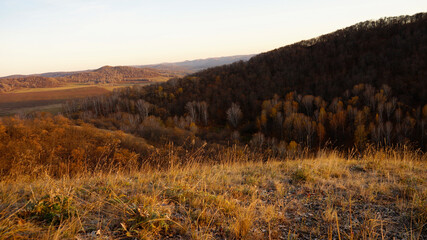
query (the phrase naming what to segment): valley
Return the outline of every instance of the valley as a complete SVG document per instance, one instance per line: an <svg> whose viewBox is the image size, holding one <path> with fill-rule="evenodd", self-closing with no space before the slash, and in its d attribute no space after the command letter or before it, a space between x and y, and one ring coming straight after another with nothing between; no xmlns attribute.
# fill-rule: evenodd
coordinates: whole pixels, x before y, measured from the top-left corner
<svg viewBox="0 0 427 240"><path fill-rule="evenodd" d="M259 54L130 67L118 66L68 73L58 72L26 76L17 75L0 79L0 232L0 239L283 239L401 239L424 240L427 233L427 12L364 21L324 35L294 43Z"/></svg>

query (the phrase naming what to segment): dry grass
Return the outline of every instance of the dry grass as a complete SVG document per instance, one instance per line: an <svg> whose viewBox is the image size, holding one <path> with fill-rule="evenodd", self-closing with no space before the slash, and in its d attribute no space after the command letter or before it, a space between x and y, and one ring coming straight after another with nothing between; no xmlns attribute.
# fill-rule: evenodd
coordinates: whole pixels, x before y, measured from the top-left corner
<svg viewBox="0 0 427 240"><path fill-rule="evenodd" d="M94 86L89 87L67 88L52 89L48 91L34 91L15 93L0 93L0 116L9 115L19 113L27 113L35 111L46 110L54 112L58 111L60 109L57 106L62 103L69 99L82 98L90 96L95 96L104 94L109 92L107 89Z"/></svg>
<svg viewBox="0 0 427 240"><path fill-rule="evenodd" d="M39 111L45 111L53 113L58 113L61 109L59 106L67 100L86 97L97 96L111 92L115 89L137 85L148 85L153 83L151 82L131 82L124 82L113 84L67 84L61 87L45 88L24 88L16 90L12 92L4 93L0 93L0 116L12 115L22 113L27 113ZM165 77L154 77L150 79L154 82L161 82L169 79Z"/></svg>
<svg viewBox="0 0 427 240"><path fill-rule="evenodd" d="M90 87L96 87L103 88L111 92L113 89L132 86L135 85L148 85L154 82L165 82L171 78L167 76L155 76L157 77L152 77L144 78L150 81L145 82L126 80L121 82L115 83L109 83L105 84L99 83L100 84L78 83L65 83L61 86L57 87L35 88L20 88L3 94L20 93L31 93L46 92L64 90L74 89L78 88L78 89Z"/></svg>
<svg viewBox="0 0 427 240"><path fill-rule="evenodd" d="M244 158L233 150L219 155L223 163L213 164L192 164L161 171L147 169L127 174L101 174L70 179L66 178L55 180L47 177L30 182L10 181L0 181L0 239L164 239L376 239L425 239L427 218L427 164L425 156L410 152L378 151L359 158L344 158L335 153L324 153L315 158L280 161L273 159L265 163L248 161L234 162L235 158Z"/></svg>
<svg viewBox="0 0 427 240"><path fill-rule="evenodd" d="M92 87L95 85L85 84L64 84L64 85L57 87L39 88L24 88L16 89L12 91L8 92L9 93L21 93L40 92L47 92L52 91L65 90L77 88ZM96 85L100 87L102 86L98 85Z"/></svg>
<svg viewBox="0 0 427 240"><path fill-rule="evenodd" d="M19 93L0 93L0 103L24 102L31 101L38 101L51 100L66 99L79 98L104 94L110 92L102 88L95 86L88 87L72 88L53 90L49 91L25 92Z"/></svg>

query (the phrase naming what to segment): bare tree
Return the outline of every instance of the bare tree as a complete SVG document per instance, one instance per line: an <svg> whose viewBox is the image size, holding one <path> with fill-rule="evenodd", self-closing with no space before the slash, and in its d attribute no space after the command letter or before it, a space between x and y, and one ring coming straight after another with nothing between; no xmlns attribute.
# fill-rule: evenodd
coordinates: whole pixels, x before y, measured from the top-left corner
<svg viewBox="0 0 427 240"><path fill-rule="evenodd" d="M347 114L349 118L350 121L355 121L356 117L358 113L358 110L355 106L354 108L350 105L348 105L347 110Z"/></svg>
<svg viewBox="0 0 427 240"><path fill-rule="evenodd" d="M391 95L392 91L391 87L386 84L383 84L382 86L383 92L384 90L384 94L388 99Z"/></svg>
<svg viewBox="0 0 427 240"><path fill-rule="evenodd" d="M311 147L311 146L316 129L316 122L312 121L310 121L310 118L306 117L308 118L304 118L304 125L306 133L306 138L308 148L309 147Z"/></svg>
<svg viewBox="0 0 427 240"><path fill-rule="evenodd" d="M129 127L133 129L135 129L137 126L139 122L140 124L141 117L138 115L128 114L127 116L129 124Z"/></svg>
<svg viewBox="0 0 427 240"><path fill-rule="evenodd" d="M425 130L426 120L423 118L420 123L421 133L421 146L424 146Z"/></svg>
<svg viewBox="0 0 427 240"><path fill-rule="evenodd" d="M200 120L206 125L207 125L208 119L208 111L207 113L208 106L206 102L204 101L202 102L198 102L197 104L199 116Z"/></svg>
<svg viewBox="0 0 427 240"><path fill-rule="evenodd" d="M239 105L235 103L232 103L231 107L227 110L226 115L227 113L227 118L229 122L233 127L237 127L238 124L242 116L242 112Z"/></svg>
<svg viewBox="0 0 427 240"><path fill-rule="evenodd" d="M395 112L395 117L397 122L400 124L402 119L402 111L399 107Z"/></svg>
<svg viewBox="0 0 427 240"><path fill-rule="evenodd" d="M368 84L367 83L364 87L365 92L364 90L363 94L365 98L365 99L370 100L372 96L373 97L375 93L375 89L372 85Z"/></svg>
<svg viewBox="0 0 427 240"><path fill-rule="evenodd" d="M197 119L196 102L192 101L194 102L188 102L185 107L186 110L191 118L192 122L195 122Z"/></svg>
<svg viewBox="0 0 427 240"><path fill-rule="evenodd" d="M393 124L389 121L387 121L385 125L385 133L386 143L387 145L391 144L391 136L393 128Z"/></svg>
<svg viewBox="0 0 427 240"><path fill-rule="evenodd" d="M412 132L416 123L416 120L410 116L408 114L403 121L402 126L402 130L403 134L405 137L409 137L409 136Z"/></svg>
<svg viewBox="0 0 427 240"><path fill-rule="evenodd" d="M384 105L381 101L380 103L379 101L377 109L378 111L379 121L383 121L383 119Z"/></svg>
<svg viewBox="0 0 427 240"><path fill-rule="evenodd" d="M262 148L265 142L265 138L263 133L259 132L255 134L254 134L250 142L250 144L253 146L251 147L260 148L258 149Z"/></svg>
<svg viewBox="0 0 427 240"><path fill-rule="evenodd" d="M151 104L142 99L139 99L135 104L141 117L144 118L148 117L149 114L151 109Z"/></svg>
<svg viewBox="0 0 427 240"><path fill-rule="evenodd" d="M191 124L191 117L187 116L188 117L182 117L174 116L173 120L175 125L180 128L183 129L187 127Z"/></svg>
<svg viewBox="0 0 427 240"><path fill-rule="evenodd" d="M280 135L280 139L282 139L283 135L283 120L284 122L283 114L280 112L279 111L276 115L275 120L277 127L279 130Z"/></svg>
<svg viewBox="0 0 427 240"><path fill-rule="evenodd" d="M385 106L386 114L387 115L387 119L390 120L391 115L393 112L395 108L395 104L392 103L394 102L387 102Z"/></svg>
<svg viewBox="0 0 427 240"><path fill-rule="evenodd" d="M383 139L384 127L382 122L378 122L380 123L376 126L374 125L371 129L371 137L374 142L379 143Z"/></svg>

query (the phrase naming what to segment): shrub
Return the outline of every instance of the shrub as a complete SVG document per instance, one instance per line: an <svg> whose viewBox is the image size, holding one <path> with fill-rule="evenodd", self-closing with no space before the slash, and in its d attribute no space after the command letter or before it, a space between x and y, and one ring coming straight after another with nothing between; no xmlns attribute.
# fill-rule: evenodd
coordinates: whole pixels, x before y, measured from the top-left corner
<svg viewBox="0 0 427 240"><path fill-rule="evenodd" d="M291 175L292 182L293 181L298 183L300 182L304 182L308 180L309 178L309 174L307 170L303 168L297 168Z"/></svg>
<svg viewBox="0 0 427 240"><path fill-rule="evenodd" d="M72 204L72 200L68 197L59 195L53 196L47 195L38 200L34 201L30 201L26 208L26 210L21 213L21 217L25 217L31 219L48 224L58 225L64 220L76 215L76 210Z"/></svg>

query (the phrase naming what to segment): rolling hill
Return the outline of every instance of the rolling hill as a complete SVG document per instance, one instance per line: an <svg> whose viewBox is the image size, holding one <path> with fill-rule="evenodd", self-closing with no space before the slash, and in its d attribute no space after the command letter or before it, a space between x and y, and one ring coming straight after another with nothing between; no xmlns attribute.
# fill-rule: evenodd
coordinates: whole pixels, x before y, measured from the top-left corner
<svg viewBox="0 0 427 240"><path fill-rule="evenodd" d="M356 85L361 83L370 84L377 88L384 84L389 85L399 99L410 105L425 103L427 96L427 34L427 14L423 13L411 16L384 18L377 21L366 21L344 29L309 40L303 41L255 56L248 61L223 66L202 71L181 79L176 86L184 89L182 108L189 99L204 100L213 105L213 109L222 109L231 102L239 102L243 108L244 113L248 115L260 109L259 101L271 98L274 94L283 95L291 91L296 91L301 94L312 94L330 100Z"/></svg>
<svg viewBox="0 0 427 240"><path fill-rule="evenodd" d="M26 76L18 75L10 77L0 78L0 92L7 92L23 88L49 88L62 86L62 85L71 83L88 84L112 83L127 82L155 81L160 80L164 81L172 77L182 76L182 74L170 71L147 68L139 68L123 66L119 66L113 67L109 66L105 66L98 69L85 71L57 73L47 73L43 74Z"/></svg>
<svg viewBox="0 0 427 240"><path fill-rule="evenodd" d="M427 13L421 13L411 16L390 17L372 21L362 22L320 37L300 42L254 56L247 62L242 61L201 71L181 78L172 79L163 84L147 86L143 88L127 88L108 99L100 99L95 103L75 103L81 108L71 107L67 108L90 113L84 116L90 116L101 125L103 115L108 119L122 112L132 115L132 127L125 127L123 122L108 125L138 132L138 123L144 119L147 111L139 112L137 103L142 100L152 104L152 114L164 121L166 125L180 126L188 129L195 125L203 127L199 134L205 139L239 139L247 143L251 141L260 141L263 146L277 147L282 140L285 145L294 142L303 147L321 146L327 141L338 147L363 146L368 143L386 145L411 143L426 148L427 93ZM210 126L224 130L212 133Z"/></svg>
<svg viewBox="0 0 427 240"><path fill-rule="evenodd" d="M163 81L174 77L181 77L185 75L209 68L231 63L242 60L247 62L253 55L238 55L232 56L214 58L200 59L181 62L134 66L105 66L98 69L67 72L51 72L38 74L24 75L15 75L0 77L0 92L7 92L22 88L34 88L59 87L66 83L82 83L86 84L109 83L114 83L126 81L134 82L144 80L157 80L162 79Z"/></svg>

